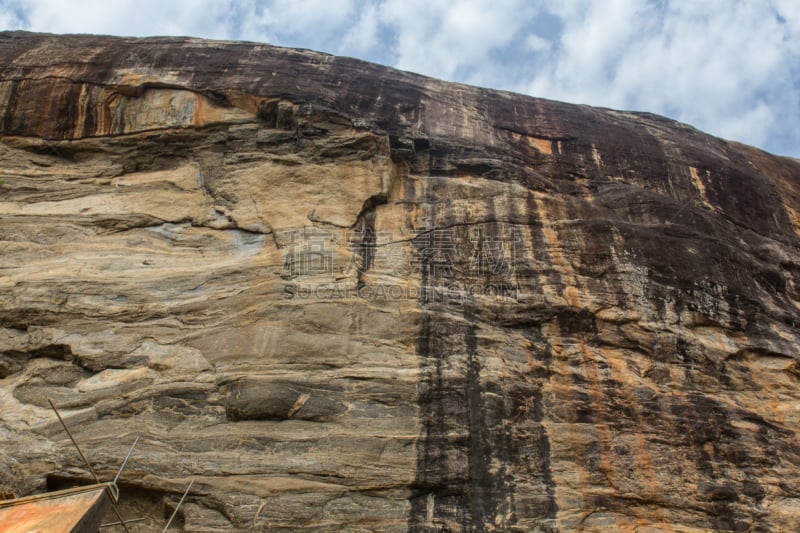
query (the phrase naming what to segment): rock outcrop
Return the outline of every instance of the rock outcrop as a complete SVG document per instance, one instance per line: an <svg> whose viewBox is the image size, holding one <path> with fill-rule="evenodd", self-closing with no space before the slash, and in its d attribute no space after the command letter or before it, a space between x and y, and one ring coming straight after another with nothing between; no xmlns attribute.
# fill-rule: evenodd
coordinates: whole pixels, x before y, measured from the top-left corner
<svg viewBox="0 0 800 533"><path fill-rule="evenodd" d="M185 531L303 530L380 531L795 531L800 529L800 371L797 352L800 317L800 162L720 139L658 116L577 106L439 81L359 61L259 44L176 38L136 39L1 33L0 49L0 480L4 490L27 494L91 479L46 402L52 397L102 478L111 478L136 435L142 438L121 479L123 515L148 519L129 526L134 531L159 531L191 477L195 481L179 519Z"/></svg>

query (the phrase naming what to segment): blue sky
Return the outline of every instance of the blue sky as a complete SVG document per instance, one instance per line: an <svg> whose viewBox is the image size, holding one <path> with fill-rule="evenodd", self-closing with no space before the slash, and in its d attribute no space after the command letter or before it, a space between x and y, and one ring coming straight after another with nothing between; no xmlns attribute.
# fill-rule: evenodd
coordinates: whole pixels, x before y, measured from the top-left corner
<svg viewBox="0 0 800 533"><path fill-rule="evenodd" d="M712 134L755 145L778 154L800 157L800 1L796 0L490 0L296 0L247 1L217 0L0 0L0 28L62 33L96 33L133 36L176 35L260 41L356 57L440 78L571 102L658 113L686 122Z"/></svg>

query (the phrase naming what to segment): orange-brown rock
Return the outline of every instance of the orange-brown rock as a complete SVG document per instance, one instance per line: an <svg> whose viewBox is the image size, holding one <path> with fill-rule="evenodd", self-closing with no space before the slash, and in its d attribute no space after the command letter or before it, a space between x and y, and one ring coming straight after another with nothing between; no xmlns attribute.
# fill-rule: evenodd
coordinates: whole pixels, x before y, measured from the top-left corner
<svg viewBox="0 0 800 533"><path fill-rule="evenodd" d="M0 35L0 346L0 485L21 495L91 479L46 403L53 397L102 478L111 479L135 435L141 441L121 479L122 514L147 518L130 529L159 532L190 477L196 480L179 519L185 531L794 531L800 529L800 372L797 361L800 269L800 162L707 135L659 116L578 106L438 81L350 59L265 45L180 38L135 39L4 33Z"/></svg>

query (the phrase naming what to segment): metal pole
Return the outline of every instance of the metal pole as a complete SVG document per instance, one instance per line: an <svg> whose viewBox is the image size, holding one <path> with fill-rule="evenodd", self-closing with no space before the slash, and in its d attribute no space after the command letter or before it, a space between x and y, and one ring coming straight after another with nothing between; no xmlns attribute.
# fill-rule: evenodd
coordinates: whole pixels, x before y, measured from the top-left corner
<svg viewBox="0 0 800 533"><path fill-rule="evenodd" d="M137 443L138 443L139 437L137 436L129 451L118 472L113 481L115 485L121 474Z"/></svg>
<svg viewBox="0 0 800 533"><path fill-rule="evenodd" d="M124 522L114 522L110 523L102 524L98 527L102 528L109 527L117 525L121 525L127 523L137 522L147 520L146 516L141 518L129 519Z"/></svg>
<svg viewBox="0 0 800 533"><path fill-rule="evenodd" d="M194 480L192 479L189 485L186 489L183 495L162 532L162 533L166 533L167 530L178 511L193 484Z"/></svg>
<svg viewBox="0 0 800 533"><path fill-rule="evenodd" d="M48 398L48 401L58 418L65 431L69 437L85 464L97 483L101 483L99 478L93 469L86 457L83 453L64 421L56 407L52 399Z"/></svg>
<svg viewBox="0 0 800 533"><path fill-rule="evenodd" d="M99 478L90 464L88 460L81 450L79 446L68 428L56 407L52 399L48 398L48 401L58 418L62 426L67 434L87 467L94 478L97 484L101 483ZM116 507L112 499L111 506L113 511L127 533L131 533L130 532Z"/></svg>

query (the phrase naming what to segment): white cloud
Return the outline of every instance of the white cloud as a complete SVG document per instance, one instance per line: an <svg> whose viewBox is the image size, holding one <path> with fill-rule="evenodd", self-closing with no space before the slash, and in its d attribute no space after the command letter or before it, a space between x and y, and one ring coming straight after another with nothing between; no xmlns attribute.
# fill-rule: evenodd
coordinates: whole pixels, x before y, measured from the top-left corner
<svg viewBox="0 0 800 533"><path fill-rule="evenodd" d="M126 35L178 34L214 38L255 40L355 56L446 79L518 91L554 99L665 114L718 135L760 145L777 152L800 156L800 33L800 3L795 0L703 0L609 0L602 2L591 0L455 0L238 0L73 0L0 0L0 27L59 33L81 32Z"/></svg>
<svg viewBox="0 0 800 533"><path fill-rule="evenodd" d="M381 3L380 18L382 23L396 36L391 48L395 67L449 79L484 84L491 79L496 81L490 73L493 67L491 53L510 44L531 14L536 12L525 0L501 0L493 2L490 9L485 1L463 0L456 2L441 0L388 0Z"/></svg>
<svg viewBox="0 0 800 533"><path fill-rule="evenodd" d="M356 23L348 30L342 41L339 52L347 55L358 56L364 56L380 45L379 37L378 33L380 24L378 12L378 7L373 4L360 7Z"/></svg>
<svg viewBox="0 0 800 533"><path fill-rule="evenodd" d="M206 0L191 0L184 2L173 2L162 0L117 0L113 2L101 2L94 0L75 0L68 2L53 0L30 0L18 2L25 14L26 24L8 25L8 29L24 28L28 30L57 33L88 33L141 36L150 35L191 35L201 33L212 38L227 38L225 20L231 9L230 2Z"/></svg>
<svg viewBox="0 0 800 533"><path fill-rule="evenodd" d="M5 28L19 28L24 26L25 22L22 17L24 10L18 1L4 1L0 0L0 29Z"/></svg>
<svg viewBox="0 0 800 533"><path fill-rule="evenodd" d="M557 99L612 107L645 110L669 115L721 136L759 145L769 144L774 150L798 154L799 135L776 142L777 131L785 128L786 118L800 119L798 107L797 72L792 73L788 66L796 64L800 42L775 15L767 2L677 2L669 3L620 1L607 4L585 2L585 10L557 8L556 13L564 19L565 30L548 65L529 82L528 93ZM786 10L785 18L796 21L796 15Z"/></svg>
<svg viewBox="0 0 800 533"><path fill-rule="evenodd" d="M301 2L289 0L257 1L252 0L247 2L232 2L231 8L236 14L234 20L239 20L239 26L235 28L236 38L255 41L264 41L279 45L313 49L333 53L339 53L344 36L359 18L358 3L354 0L305 0Z"/></svg>
<svg viewBox="0 0 800 533"><path fill-rule="evenodd" d="M525 37L524 41L525 47L529 50L533 52L545 52L550 50L551 47L550 42L536 34L530 34Z"/></svg>

